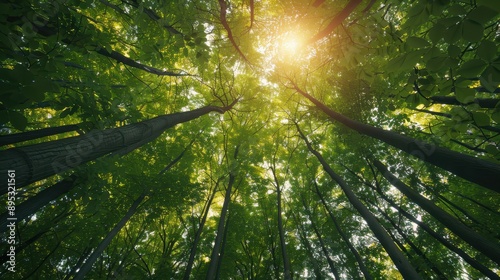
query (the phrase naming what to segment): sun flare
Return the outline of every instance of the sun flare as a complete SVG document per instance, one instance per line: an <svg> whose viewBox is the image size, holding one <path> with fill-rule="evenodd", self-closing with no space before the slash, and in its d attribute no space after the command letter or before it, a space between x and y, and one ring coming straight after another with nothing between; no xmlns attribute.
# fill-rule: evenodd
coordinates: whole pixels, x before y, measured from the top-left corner
<svg viewBox="0 0 500 280"><path fill-rule="evenodd" d="M281 40L281 48L280 48L282 53L287 56L292 56L296 55L301 47L302 43L301 37L298 34L290 32L285 34L284 34Z"/></svg>

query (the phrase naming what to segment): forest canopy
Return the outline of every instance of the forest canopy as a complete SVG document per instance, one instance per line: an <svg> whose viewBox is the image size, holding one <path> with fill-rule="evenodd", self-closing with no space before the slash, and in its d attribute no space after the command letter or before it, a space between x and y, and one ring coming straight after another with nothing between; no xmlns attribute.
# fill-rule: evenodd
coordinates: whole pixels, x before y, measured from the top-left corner
<svg viewBox="0 0 500 280"><path fill-rule="evenodd" d="M5 0L0 3L0 187L1 279L458 279L500 279L500 7L497 0L347 0L186 0L57 0L49 1Z"/></svg>

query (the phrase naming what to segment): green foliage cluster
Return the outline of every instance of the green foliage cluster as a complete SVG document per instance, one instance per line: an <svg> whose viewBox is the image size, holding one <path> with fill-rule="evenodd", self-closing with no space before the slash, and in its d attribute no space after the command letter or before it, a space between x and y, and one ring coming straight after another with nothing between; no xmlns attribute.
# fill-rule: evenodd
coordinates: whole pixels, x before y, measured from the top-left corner
<svg viewBox="0 0 500 280"><path fill-rule="evenodd" d="M485 274L428 232L432 231L498 276L499 265L456 235L416 203L394 188L373 165L373 158L384 162L392 173L456 219L498 246L500 198L497 194L335 122L297 93L295 84L337 112L362 122L500 165L500 97L499 6L496 0L380 1L361 1L351 14L328 35L313 43L307 41L326 26L350 1L245 1L59 0L53 1L5 0L0 5L0 137L76 123L79 129L1 147L7 149L81 135L95 129L115 128L167 114L186 111L208 105L225 106L238 99L233 109L223 114L210 114L169 129L155 140L123 156L111 155L18 189L17 206L74 174L74 188L37 210L17 225L16 273L9 272L4 261L0 271L1 279L73 279L89 256L143 193L145 198L101 254L86 277L92 279L184 279L192 247L196 248L190 277L197 280L206 277L216 235L223 234L217 277L221 279L284 279L284 250L288 253L293 279L356 279L366 277L352 249L356 249L373 279L401 279L402 277L364 219L308 149L295 124L373 214L423 279L486 279ZM235 177L223 233L217 230L227 187L231 176ZM285 247L279 242L278 215L284 220ZM298 47L291 53L284 48L291 33ZM0 254L5 258L6 235L1 236ZM223 5L231 35L220 17ZM281 189L281 214L277 208L277 189Z"/></svg>

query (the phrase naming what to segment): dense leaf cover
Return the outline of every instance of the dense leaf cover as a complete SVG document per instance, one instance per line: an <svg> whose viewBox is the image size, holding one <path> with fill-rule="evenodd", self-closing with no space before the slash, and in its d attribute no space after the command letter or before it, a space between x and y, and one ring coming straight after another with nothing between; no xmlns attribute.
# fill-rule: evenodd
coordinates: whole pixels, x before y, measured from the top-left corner
<svg viewBox="0 0 500 280"><path fill-rule="evenodd" d="M83 0L25 1L5 0L0 3L0 140L1 204L6 206L0 215L2 279L415 279L500 279L500 51L500 7L497 0L404 0L315 0L209 0ZM15 194L7 187L8 175L15 165L18 185ZM13 267L9 240L15 240L15 273ZM8 207L11 196L16 197L14 214ZM11 216L17 217L15 229L7 227Z"/></svg>

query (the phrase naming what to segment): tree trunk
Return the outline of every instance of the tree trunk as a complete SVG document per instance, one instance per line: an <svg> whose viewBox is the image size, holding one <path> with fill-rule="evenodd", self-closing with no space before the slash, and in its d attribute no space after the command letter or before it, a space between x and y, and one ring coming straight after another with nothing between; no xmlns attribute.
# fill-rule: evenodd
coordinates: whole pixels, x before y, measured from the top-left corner
<svg viewBox="0 0 500 280"><path fill-rule="evenodd" d="M354 10L362 1L363 0L350 0L347 4L342 11L341 11L334 17L326 28L319 32L312 38L309 41L309 43L313 43L325 37L329 34L335 30L335 28L341 25L342 21L344 21ZM320 2L318 6L322 4ZM318 0L314 3L319 2Z"/></svg>
<svg viewBox="0 0 500 280"><path fill-rule="evenodd" d="M74 280L79 280L84 279L85 275L91 270L93 265L102 254L112 240L120 231L136 212L140 204L146 196L146 194L144 191L133 203L127 212L123 217L113 228L101 242L97 247L87 259L80 269L75 275Z"/></svg>
<svg viewBox="0 0 500 280"><path fill-rule="evenodd" d="M31 215L35 213L41 208L46 205L51 201L55 199L68 192L75 187L76 175L73 174L67 178L40 192L39 193L16 206L15 216L19 222L25 219ZM7 225L8 212L5 212L0 215L0 234L7 230L6 224Z"/></svg>
<svg viewBox="0 0 500 280"><path fill-rule="evenodd" d="M456 97L452 96L432 96L428 98L432 101L433 104L460 105L467 105L476 103L477 104L482 108L495 108L496 104L500 101L500 99L487 98L483 99L477 98L473 101L467 104L464 104L457 100Z"/></svg>
<svg viewBox="0 0 500 280"><path fill-rule="evenodd" d="M221 178L219 178L219 179L215 185L211 194L210 194L208 199L205 205L201 221L199 222L199 226L195 234L195 239L194 237L193 243L190 249L190 253L183 279L185 280L189 280L196 253L196 251L205 223L207 219L211 204L215 196Z"/></svg>
<svg viewBox="0 0 500 280"><path fill-rule="evenodd" d="M500 174L500 165L484 160L463 154L432 144L423 142L394 132L381 129L352 120L332 110L322 103L307 93L303 91L294 84L295 90L308 99L327 115L348 127L362 134L378 139L407 153L427 162L447 170L460 177L500 193L500 184L498 184L498 174Z"/></svg>
<svg viewBox="0 0 500 280"><path fill-rule="evenodd" d="M315 190L321 201L325 209L328 213L337 231L340 235L343 240L346 244L358 263L359 267L365 278L365 279L369 280L373 279L373 278L364 264L364 262L360 255L356 249L352 244L349 239L340 226L340 225L336 218L331 211L323 196L320 191L318 186L316 182L314 182L315 188Z"/></svg>
<svg viewBox="0 0 500 280"><path fill-rule="evenodd" d="M96 130L84 135L22 147L9 149L0 152L0 169L2 173L1 178L5 183L7 179L7 170L15 170L16 187L18 188L48 177L76 167L82 164L110 153L115 152L131 146L136 146L138 142L143 145L157 137L167 129L181 123L195 119L215 110L221 114L233 107L234 103L226 107L207 106L191 111L160 116L149 120L112 129ZM1 184L0 195L7 192L7 185Z"/></svg>
<svg viewBox="0 0 500 280"><path fill-rule="evenodd" d="M391 218L388 214L377 205L375 204L371 204L374 205L378 210L386 219L399 234L403 239L412 249L418 256L422 258L425 262L438 277L440 279L448 279L431 260L418 248L403 231Z"/></svg>
<svg viewBox="0 0 500 280"><path fill-rule="evenodd" d="M321 272L320 266L317 261L313 254L314 250L309 240L307 235L306 230L303 224L293 210L292 212L291 210L291 215L293 216L295 223L297 226L297 230L301 242L305 248L305 249L307 256L311 262L316 280L320 280L324 279L324 278ZM309 220L312 224L312 221L310 217Z"/></svg>
<svg viewBox="0 0 500 280"><path fill-rule="evenodd" d="M316 156L323 168L331 178L337 182L352 205L360 214L367 223L377 239L378 239L404 278L415 280L421 278L406 258L394 243L392 239L384 229L376 218L363 203L359 200L351 189L347 185L343 179L333 171L333 170L318 151L314 150L310 143L300 129L296 123L297 129L301 137L305 142L310 152Z"/></svg>
<svg viewBox="0 0 500 280"><path fill-rule="evenodd" d="M291 267L290 262L286 248L285 235L283 226L282 215L282 207L281 192L281 188L277 177L274 168L271 169L274 179L276 185L277 195L277 212L278 228L280 240L281 251L283 259L284 269L284 280L291 280L292 278Z"/></svg>
<svg viewBox="0 0 500 280"><path fill-rule="evenodd" d="M226 219L227 212L231 198L231 192L235 179L235 175L230 172L228 186L226 190L225 196L219 219L216 238L214 244L211 255L209 267L206 278L208 280L212 280L216 279L216 273L220 255L221 249L222 240L223 238Z"/></svg>
<svg viewBox="0 0 500 280"><path fill-rule="evenodd" d="M404 194L413 202L418 204L423 209L433 216L437 220L439 221L454 233L465 241L497 263L500 264L500 246L467 227L452 216L425 198L416 191L410 188L404 183L388 171L387 167L379 161L375 159L373 162L375 166L390 183Z"/></svg>
<svg viewBox="0 0 500 280"><path fill-rule="evenodd" d="M331 271L334 276L335 280L340 280L341 278L339 273L335 266L334 262L333 261L330 257L328 250L320 233L318 229L311 216L309 216L310 218L311 225L317 237L321 247L321 249L326 258Z"/></svg>
<svg viewBox="0 0 500 280"><path fill-rule="evenodd" d="M55 127L51 127L37 130L20 133L5 135L0 136L0 146L12 144L31 140L49 136L67 132L77 131L79 128L78 124L75 125L67 125Z"/></svg>
<svg viewBox="0 0 500 280"><path fill-rule="evenodd" d="M500 280L500 277L488 268L473 258L464 251L456 246L432 229L426 224L420 221L398 205L398 204L388 197L382 190L377 188L363 180L363 183L378 193L381 197L401 214L409 220L417 225L442 244L447 248L454 252L458 255L466 262L473 267L488 277L492 279ZM363 179L357 177L361 180Z"/></svg>

